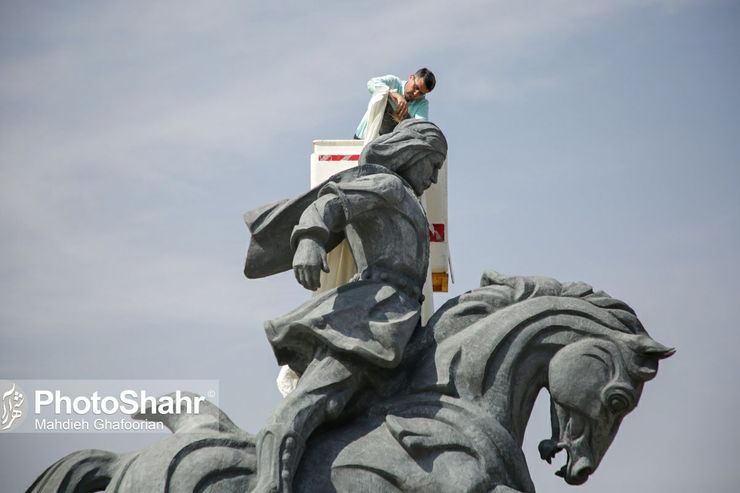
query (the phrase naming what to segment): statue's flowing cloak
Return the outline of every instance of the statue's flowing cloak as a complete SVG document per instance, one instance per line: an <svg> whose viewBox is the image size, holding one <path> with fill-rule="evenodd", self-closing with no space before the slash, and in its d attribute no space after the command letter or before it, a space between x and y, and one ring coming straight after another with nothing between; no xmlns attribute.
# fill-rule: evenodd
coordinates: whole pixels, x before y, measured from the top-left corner
<svg viewBox="0 0 740 493"><path fill-rule="evenodd" d="M293 252L290 241L293 229L299 222L301 215L309 205L317 199L320 190L328 183L342 183L351 181L363 176L390 172L385 168L378 165L367 164L337 173L324 182L305 193L293 199L286 199L254 209L244 214L244 219L252 236L248 250L244 272L248 278L261 278L292 269ZM325 246L326 252L331 251L345 237L341 234L333 233Z"/></svg>
<svg viewBox="0 0 740 493"><path fill-rule="evenodd" d="M419 282L399 282L399 276L395 271L381 273L373 267L372 259L368 259L369 268L362 270L350 283L317 295L293 311L265 324L267 336L272 345L279 363L290 365L295 371L302 372L314 356L317 347L327 347L336 352L350 354L379 367L390 368L398 365L408 340L419 322L421 285L413 286ZM414 195L396 174L379 165L365 165L336 174L319 186L294 199L286 200L251 211L244 215L252 235L245 267L246 277L261 277L292 269L291 237L303 214L317 199L323 190L340 189L347 193L362 193L382 195L389 193L384 187L380 193L366 188L366 177L384 174L379 180L385 183L395 181L399 183L395 195L399 202L398 207L391 204L381 213L380 221L393 221L395 216L403 216L403 222L414 225L414 234L404 236L412 248L420 248L422 253L413 256L425 265L416 268L425 274L428 261L427 223L424 212ZM343 231L333 231L324 245L328 252L346 237Z"/></svg>

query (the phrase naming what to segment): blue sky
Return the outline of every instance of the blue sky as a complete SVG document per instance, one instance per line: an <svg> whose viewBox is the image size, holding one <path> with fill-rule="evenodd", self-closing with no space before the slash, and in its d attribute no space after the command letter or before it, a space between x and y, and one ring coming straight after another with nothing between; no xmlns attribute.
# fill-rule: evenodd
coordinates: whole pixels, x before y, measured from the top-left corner
<svg viewBox="0 0 740 493"><path fill-rule="evenodd" d="M456 278L450 296L474 288L483 269L585 281L631 303L654 338L679 350L647 387L639 407L627 420L600 468L580 492L735 491L740 478L735 459L740 452L740 434L735 424L739 342L734 309L740 299L740 194L740 4L730 1L523 1L439 2L175 2L1 2L0 15L0 379L219 379L221 407L244 429L257 431L279 398L273 382L277 370L261 324L299 304L309 295L287 274L252 282L240 274L249 237L240 217L245 210L303 191L308 184L308 159L313 138L350 138L367 102L366 79L389 72L403 77L424 65L436 72L439 84L430 96L430 115L449 139L450 243ZM10 491L20 491L51 462L74 449L93 447L123 450L143 446L142 437L5 435L0 437L0 475ZM536 455L536 443L547 435L546 406L536 407L524 447L538 491L557 492L570 490Z"/></svg>

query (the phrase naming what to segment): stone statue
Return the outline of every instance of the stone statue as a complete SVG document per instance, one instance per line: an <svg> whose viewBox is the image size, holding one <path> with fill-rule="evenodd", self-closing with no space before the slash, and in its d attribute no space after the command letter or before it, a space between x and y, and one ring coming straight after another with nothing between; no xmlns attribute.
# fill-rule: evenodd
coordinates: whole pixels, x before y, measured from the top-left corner
<svg viewBox="0 0 740 493"><path fill-rule="evenodd" d="M247 256L245 272L248 277L259 277L286 266L291 258L296 280L309 290L318 289L320 270L327 270L326 251L346 237L356 263L357 275L345 285L322 293L287 315L266 323L267 336L281 365L287 365L301 376L296 388L281 402L258 437L257 443L259 479L256 492L290 492L294 472L301 459L306 440L316 427L339 416L347 403L367 384L368 373L375 368L394 369L401 360L406 344L419 323L423 289L429 261L428 222L418 197L434 182L446 158L447 144L442 132L432 123L421 120L408 120L399 125L396 132L379 137L367 145L362 154L359 167L345 171L302 197L248 213L245 217L253 237ZM291 251L271 246L291 245Z"/></svg>
<svg viewBox="0 0 740 493"><path fill-rule="evenodd" d="M404 492L408 491L534 493L521 445L536 396L545 387L551 396L552 435L539 444L540 457L549 462L561 449L567 452L567 464L556 473L572 484L582 484L597 469L624 416L636 408L645 382L656 376L659 361L675 352L651 339L629 306L583 283L562 283L550 278L504 276L495 272L484 272L480 287L446 302L423 327L419 322L420 293L427 267L429 247L424 213L416 198L432 183L446 153L446 143L439 129L431 123L411 120L364 149L360 167L337 174L320 187L300 196L246 214L252 236L245 268L247 277L262 277L293 268L298 283L315 290L327 251L346 237L357 261L358 275L347 285L319 294L294 311L266 324L266 332L279 362L302 374L297 387L277 408L257 438L241 430L213 405L199 413L164 417L143 411L135 419L160 419L174 434L143 451L121 455L99 450L78 451L56 462L29 488L28 493L101 491L121 493L160 492Z"/></svg>

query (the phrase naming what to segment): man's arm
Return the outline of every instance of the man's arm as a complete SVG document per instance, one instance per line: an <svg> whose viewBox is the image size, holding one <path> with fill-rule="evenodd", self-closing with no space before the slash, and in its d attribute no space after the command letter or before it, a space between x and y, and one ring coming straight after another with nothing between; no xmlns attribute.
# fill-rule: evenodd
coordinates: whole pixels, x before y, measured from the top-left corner
<svg viewBox="0 0 740 493"><path fill-rule="evenodd" d="M369 92L372 94L382 90L387 90L389 100L393 101L393 106L396 114L400 120L405 116L408 110L408 103L401 93L404 81L393 75L384 75L386 76L375 77L370 79L367 84Z"/></svg>
<svg viewBox="0 0 740 493"><path fill-rule="evenodd" d="M393 99L395 111L394 114L398 122L407 117L409 105L405 97L397 92L389 92L389 99Z"/></svg>
<svg viewBox="0 0 740 493"><path fill-rule="evenodd" d="M396 114L399 120L406 118L413 118L417 119L428 120L429 110L429 101L425 98L419 99L407 102L405 98L399 94L396 94L397 98L393 97L396 102ZM393 95L392 92L389 97Z"/></svg>
<svg viewBox="0 0 740 493"><path fill-rule="evenodd" d="M402 81L397 77L391 74L372 78L367 82L368 91L372 94L379 90L382 90L386 88L390 91L394 90L398 92L401 90Z"/></svg>

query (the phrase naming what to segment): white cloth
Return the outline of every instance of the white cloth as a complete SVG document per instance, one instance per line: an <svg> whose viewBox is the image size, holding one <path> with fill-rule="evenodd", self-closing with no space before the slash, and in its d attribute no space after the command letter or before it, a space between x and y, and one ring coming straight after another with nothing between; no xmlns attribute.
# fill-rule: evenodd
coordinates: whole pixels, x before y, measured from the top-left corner
<svg viewBox="0 0 740 493"><path fill-rule="evenodd" d="M296 388L299 379L299 375L292 370L289 366L285 365L281 366L279 374L276 380L277 385L278 389L283 397L287 396L291 392Z"/></svg>
<svg viewBox="0 0 740 493"><path fill-rule="evenodd" d="M368 113L368 126L364 138L366 144L374 139L378 137L384 114L389 92L389 90L386 86L385 88L379 88L372 96L368 104L367 115Z"/></svg>

